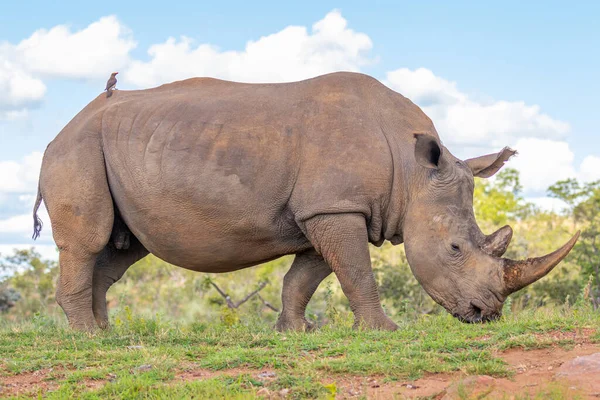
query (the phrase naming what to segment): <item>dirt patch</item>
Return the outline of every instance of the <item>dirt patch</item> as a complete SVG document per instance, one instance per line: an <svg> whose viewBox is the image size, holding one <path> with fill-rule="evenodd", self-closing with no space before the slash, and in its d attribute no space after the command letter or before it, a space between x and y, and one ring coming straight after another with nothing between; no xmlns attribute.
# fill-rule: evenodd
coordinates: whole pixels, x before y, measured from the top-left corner
<svg viewBox="0 0 600 400"><path fill-rule="evenodd" d="M0 377L0 398L22 395L29 396L40 394L44 394L58 389L60 384L60 379L64 377L64 373L62 368L45 368L37 371L22 373L17 375ZM86 379L80 382L89 390L96 390L103 386L110 381L110 376L106 379Z"/></svg>
<svg viewBox="0 0 600 400"><path fill-rule="evenodd" d="M331 378L336 381L338 391L336 399L344 399L359 398L365 395L370 399L412 398L428 398L442 394L455 377L453 374L432 374L428 376L414 381L405 381L385 382L385 378L377 376L371 377L341 377L337 379Z"/></svg>
<svg viewBox="0 0 600 400"><path fill-rule="evenodd" d="M51 390L54 390L59 386L55 381L47 380L54 369L48 368L50 369L42 369L37 371L24 373L12 376L0 377L0 397L23 395L32 395L38 393L44 393Z"/></svg>

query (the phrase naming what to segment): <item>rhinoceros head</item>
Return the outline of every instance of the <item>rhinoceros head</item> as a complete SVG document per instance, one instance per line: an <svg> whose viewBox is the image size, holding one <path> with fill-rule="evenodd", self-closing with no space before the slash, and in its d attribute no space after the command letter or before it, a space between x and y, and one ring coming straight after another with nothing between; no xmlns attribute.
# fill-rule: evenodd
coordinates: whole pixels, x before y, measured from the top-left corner
<svg viewBox="0 0 600 400"><path fill-rule="evenodd" d="M508 295L534 282L549 273L569 252L577 240L579 232L565 245L551 254L522 261L516 261L501 257L506 250L512 237L512 230L508 225L487 236L482 233L475 220L473 208L474 177L488 178L495 174L515 152L507 147L500 152L462 161L456 158L431 135L416 134L415 157L419 169L415 189L410 198L403 230L407 259L416 278L432 298L454 316L465 322L477 322L495 319L501 315L502 305Z"/></svg>

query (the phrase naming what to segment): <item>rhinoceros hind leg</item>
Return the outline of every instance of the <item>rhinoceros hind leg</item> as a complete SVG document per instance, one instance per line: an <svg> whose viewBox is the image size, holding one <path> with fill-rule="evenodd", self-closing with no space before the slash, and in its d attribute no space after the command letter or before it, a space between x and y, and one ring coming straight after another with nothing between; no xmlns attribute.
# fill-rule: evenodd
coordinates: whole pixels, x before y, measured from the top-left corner
<svg viewBox="0 0 600 400"><path fill-rule="evenodd" d="M307 236L317 251L322 255L338 278L344 293L349 300L351 308L355 316L355 328L362 327L371 329L392 330L397 329L397 325L386 316L381 306L377 286L371 266L366 223L363 215L358 213L349 213L347 214L340 214L318 215L305 222Z"/></svg>
<svg viewBox="0 0 600 400"><path fill-rule="evenodd" d="M52 223L52 233L59 251L60 274L55 298L65 313L72 328L82 330L92 330L97 327L92 310L92 283L94 266L98 255L108 243L113 223L113 203L108 187L102 154L95 141L89 140L75 141L75 147L66 153L60 146L49 146L43 161L40 183L45 204Z"/></svg>
<svg viewBox="0 0 600 400"><path fill-rule="evenodd" d="M40 176L40 188L52 225L52 234L59 251L60 274L56 294L56 300L63 309L72 328L83 330L93 330L96 326L92 308L92 289L93 271L97 256L109 242L114 216L113 202L108 184L100 136L87 130L77 131L66 127L48 147L44 155Z"/></svg>
<svg viewBox="0 0 600 400"><path fill-rule="evenodd" d="M100 328L105 329L109 326L106 298L106 294L109 288L122 277L129 267L142 258L146 256L148 252L132 233L126 231L129 238L129 245L127 249L117 249L115 243L110 242L99 255L94 266L93 281L93 297L92 308L95 319Z"/></svg>
<svg viewBox="0 0 600 400"><path fill-rule="evenodd" d="M314 328L313 324L307 321L305 317L305 313L306 307L312 296L321 282L332 272L330 267L321 256L312 249L311 250L297 254L292 265L284 278L282 293L282 311L275 326L277 330L282 331L292 330L296 331L311 330Z"/></svg>

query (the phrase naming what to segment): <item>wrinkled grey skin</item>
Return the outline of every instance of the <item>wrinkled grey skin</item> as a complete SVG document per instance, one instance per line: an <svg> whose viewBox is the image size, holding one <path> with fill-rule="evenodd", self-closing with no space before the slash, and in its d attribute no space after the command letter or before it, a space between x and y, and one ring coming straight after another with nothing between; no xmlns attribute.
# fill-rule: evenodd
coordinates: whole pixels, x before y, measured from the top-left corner
<svg viewBox="0 0 600 400"><path fill-rule="evenodd" d="M133 263L150 253L181 267L202 272L226 272L253 266L291 253L297 256L284 280L282 294L283 309L276 326L279 330L311 328L304 316L306 305L321 281L334 271L360 325L377 329L396 329L396 325L383 313L371 267L368 243L405 243L408 260L417 279L434 299L462 321L478 321L496 318L507 295L546 274L568 253L577 237L556 252L538 259L516 261L501 259L513 233L508 226L486 237L478 228L473 217L473 176L491 177L514 152L509 150L461 162L442 146L431 120L413 103L365 74L335 73L304 81L284 84L243 84L204 78L192 79L141 91L117 91L109 98L100 95L80 112L46 148L41 172L38 198L34 212L35 234L41 229L35 213L43 197L52 222L53 235L60 252L60 276L56 297L74 328L87 330L108 325L105 293Z"/></svg>

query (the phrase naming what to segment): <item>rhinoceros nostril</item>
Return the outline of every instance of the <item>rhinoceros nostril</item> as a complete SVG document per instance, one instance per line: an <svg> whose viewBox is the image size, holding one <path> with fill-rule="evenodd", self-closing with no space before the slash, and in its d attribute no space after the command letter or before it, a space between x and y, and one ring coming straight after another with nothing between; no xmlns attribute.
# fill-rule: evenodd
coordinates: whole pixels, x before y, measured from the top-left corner
<svg viewBox="0 0 600 400"><path fill-rule="evenodd" d="M472 319L471 317L472 322L480 322L482 319L482 312L481 308L472 303L471 302L472 314Z"/></svg>

